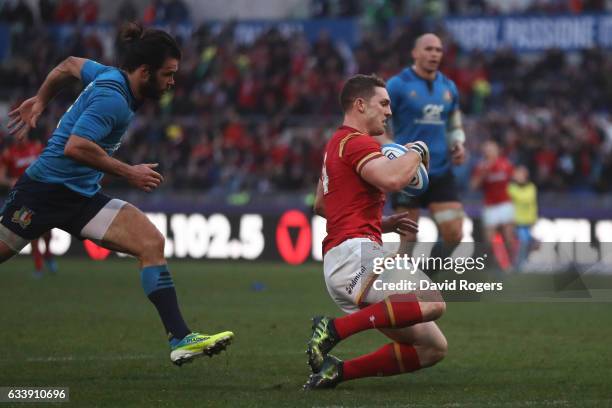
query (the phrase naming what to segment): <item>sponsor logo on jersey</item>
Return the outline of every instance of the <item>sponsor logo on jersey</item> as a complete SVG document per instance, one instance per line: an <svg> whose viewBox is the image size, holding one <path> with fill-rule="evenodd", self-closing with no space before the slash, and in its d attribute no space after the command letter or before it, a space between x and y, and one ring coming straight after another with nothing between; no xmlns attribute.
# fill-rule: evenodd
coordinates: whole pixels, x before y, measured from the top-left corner
<svg viewBox="0 0 612 408"><path fill-rule="evenodd" d="M18 223L22 229L26 229L31 223L34 212L23 205L20 210L15 211L12 218L12 223Z"/></svg>
<svg viewBox="0 0 612 408"><path fill-rule="evenodd" d="M422 118L415 120L415 123L426 124L442 125L445 123L442 119L442 114L444 110L444 105L431 104L427 104L423 109L423 114Z"/></svg>

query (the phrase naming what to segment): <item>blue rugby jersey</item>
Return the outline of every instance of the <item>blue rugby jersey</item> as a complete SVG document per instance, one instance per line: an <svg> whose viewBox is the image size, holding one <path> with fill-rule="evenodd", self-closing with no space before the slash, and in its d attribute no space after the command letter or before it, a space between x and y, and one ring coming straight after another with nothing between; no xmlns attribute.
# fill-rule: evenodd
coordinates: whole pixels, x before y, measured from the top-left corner
<svg viewBox="0 0 612 408"><path fill-rule="evenodd" d="M450 170L449 147L446 138L449 117L453 111L459 108L458 92L454 82L438 71L435 80L430 82L418 76L412 68L407 68L387 81L387 89L390 96L392 113L393 111L392 122L395 140L399 145L419 140L426 142L429 148L431 157L429 175L433 177L439 176Z"/></svg>
<svg viewBox="0 0 612 408"><path fill-rule="evenodd" d="M64 156L64 148L70 135L76 135L94 142L111 155L120 147L121 139L134 115L136 103L125 74L116 68L103 65L88 59L81 68L81 79L85 87L75 101L65 112L42 154L26 171L29 177L40 182L62 184L76 192L91 197L100 189L99 181L103 177L103 173Z"/></svg>

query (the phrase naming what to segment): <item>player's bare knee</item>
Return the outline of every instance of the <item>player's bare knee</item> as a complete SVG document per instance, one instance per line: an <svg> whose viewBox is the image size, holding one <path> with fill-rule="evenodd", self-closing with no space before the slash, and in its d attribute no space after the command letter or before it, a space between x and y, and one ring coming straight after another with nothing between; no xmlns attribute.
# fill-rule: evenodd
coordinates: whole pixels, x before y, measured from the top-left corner
<svg viewBox="0 0 612 408"><path fill-rule="evenodd" d="M444 335L440 332L440 336L437 337L436 340L434 347L435 348L437 353L438 353L439 359L438 361L442 360L447 354L448 352L448 343Z"/></svg>
<svg viewBox="0 0 612 408"><path fill-rule="evenodd" d="M432 302L432 310L431 312L432 316L432 320L435 320L439 318L445 313L446 309L446 303L443 301L439 301L435 302Z"/></svg>
<svg viewBox="0 0 612 408"><path fill-rule="evenodd" d="M425 368L430 367L438 363L446 357L447 351L447 346L444 344L437 345L435 344L427 344L423 345L415 346L419 360L421 368Z"/></svg>
<svg viewBox="0 0 612 408"><path fill-rule="evenodd" d="M437 319L441 317L444 313L446 309L446 305L444 301L423 301L419 303L421 308L421 313L424 321L432 321Z"/></svg>
<svg viewBox="0 0 612 408"><path fill-rule="evenodd" d="M0 263L2 263L8 260L13 257L17 253L12 249L7 245L7 244L2 241L0 241Z"/></svg>
<svg viewBox="0 0 612 408"><path fill-rule="evenodd" d="M449 228L446 230L441 232L441 234L443 242L448 243L460 243L463 237L462 229L460 228Z"/></svg>
<svg viewBox="0 0 612 408"><path fill-rule="evenodd" d="M146 237L143 237L143 250L145 254L151 256L155 255L163 257L165 243L165 239L159 231L155 230L146 234Z"/></svg>
<svg viewBox="0 0 612 408"><path fill-rule="evenodd" d="M5 252L0 250L0 263L2 263L12 258L15 254L14 252Z"/></svg>
<svg viewBox="0 0 612 408"><path fill-rule="evenodd" d="M437 342L430 347L428 351L428 355L429 359L428 364L430 366L434 365L441 361L446 357L448 351L448 347L445 337L442 342Z"/></svg>

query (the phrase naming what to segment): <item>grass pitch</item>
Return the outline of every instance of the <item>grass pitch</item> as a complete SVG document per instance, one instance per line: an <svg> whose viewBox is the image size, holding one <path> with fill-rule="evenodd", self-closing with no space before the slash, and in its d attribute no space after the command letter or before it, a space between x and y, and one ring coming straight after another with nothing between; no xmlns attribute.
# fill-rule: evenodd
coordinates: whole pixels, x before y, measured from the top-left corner
<svg viewBox="0 0 612 408"><path fill-rule="evenodd" d="M310 333L310 317L317 313L340 314L326 293L320 264L295 267L266 263L171 262L171 267L183 312L191 328L203 332L230 329L237 335L229 351L211 359L203 358L180 368L171 365L159 317L140 287L139 273L133 260L92 261L76 259L59 259L60 274L36 280L31 277L32 264L29 258L18 258L0 266L2 324L0 334L0 386L70 386L70 406L225 407L249 406L326 407L455 407L612 406L612 303L450 303L440 325L449 340L449 356L437 366L409 375L351 381L332 391L304 392L300 390L309 373L303 348ZM379 333L366 331L340 344L333 352L344 359L374 350L388 341Z"/></svg>

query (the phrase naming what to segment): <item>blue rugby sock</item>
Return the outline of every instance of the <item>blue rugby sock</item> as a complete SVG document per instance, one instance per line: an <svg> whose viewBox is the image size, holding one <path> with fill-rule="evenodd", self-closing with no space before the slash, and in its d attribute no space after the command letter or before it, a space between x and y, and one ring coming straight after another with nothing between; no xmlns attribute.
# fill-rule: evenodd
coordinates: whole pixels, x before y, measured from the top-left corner
<svg viewBox="0 0 612 408"><path fill-rule="evenodd" d="M170 339L181 339L192 332L187 326L181 314L178 304L176 293L171 275L166 265L146 266L141 271L141 282L144 290L149 299L155 306L160 316L166 331Z"/></svg>

